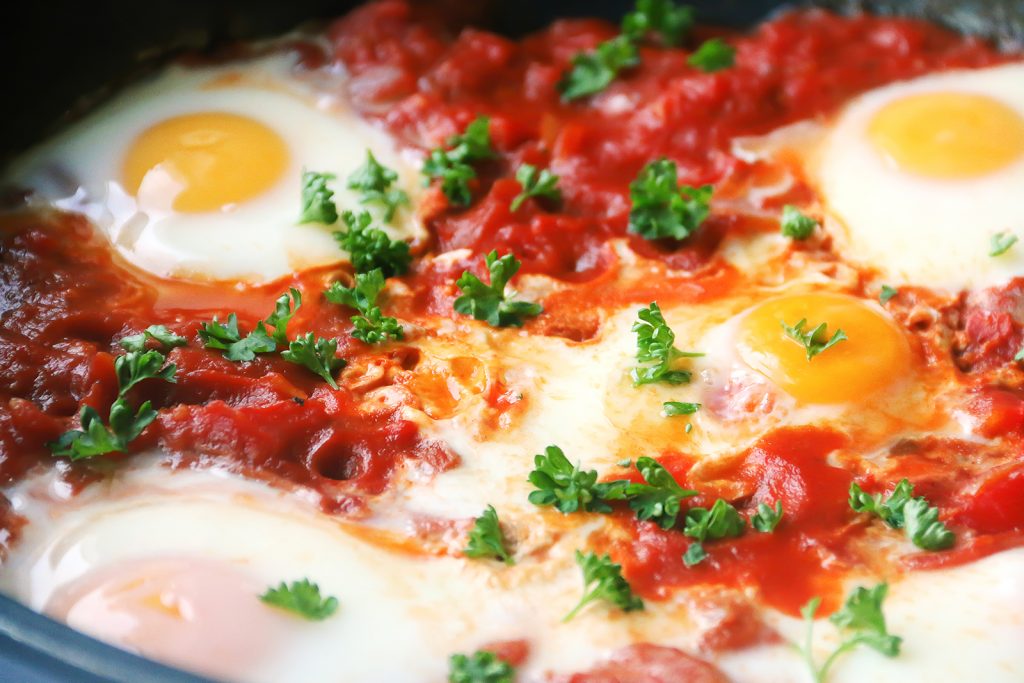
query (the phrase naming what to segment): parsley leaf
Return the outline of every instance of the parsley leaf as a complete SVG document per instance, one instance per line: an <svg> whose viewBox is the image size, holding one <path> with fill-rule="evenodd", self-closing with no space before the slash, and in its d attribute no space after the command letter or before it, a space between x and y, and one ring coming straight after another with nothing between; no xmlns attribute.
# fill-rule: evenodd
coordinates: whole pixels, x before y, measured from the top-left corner
<svg viewBox="0 0 1024 683"><path fill-rule="evenodd" d="M553 506L566 515L579 511L608 513L611 509L606 500L622 500L627 481L597 483L598 473L594 470L582 470L579 465L573 465L559 447L552 445L545 448L545 453L535 456L535 467L528 476L528 481L535 486L536 490L530 492L528 499L532 504L540 506Z"/></svg>
<svg viewBox="0 0 1024 683"><path fill-rule="evenodd" d="M633 40L640 41L650 32L657 32L666 46L678 46L693 27L695 11L692 7L684 5L678 6L671 0L637 0L634 11L626 14L622 21L622 32Z"/></svg>
<svg viewBox="0 0 1024 683"><path fill-rule="evenodd" d="M675 335L666 322L657 303L652 302L649 306L638 311L638 320L632 325L632 331L637 335L637 348L636 359L640 365L632 370L631 375L635 386L659 382L665 382L678 385L689 382L692 376L690 371L672 368L673 362L680 358L699 357L704 353L680 351L674 347Z"/></svg>
<svg viewBox="0 0 1024 683"><path fill-rule="evenodd" d="M622 577L620 565L613 563L608 555L599 556L592 552L585 554L576 550L576 562L582 569L584 585L584 594L579 603L563 618L563 623L571 620L581 609L594 600L602 599L610 602L625 611L641 610L645 607L643 601L633 594L628 582Z"/></svg>
<svg viewBox="0 0 1024 683"><path fill-rule="evenodd" d="M383 316L381 309L376 303L378 297L385 285L385 279L380 268L364 273L356 274L354 287L345 287L336 281L325 293L325 298L330 302L354 308L359 311L360 315L352 316L351 320L354 325L352 336L368 344L377 344L393 339L403 339L404 330L395 318Z"/></svg>
<svg viewBox="0 0 1024 683"><path fill-rule="evenodd" d="M221 323L216 316L209 322L203 324L199 331L199 335L205 347L224 351L224 357L235 362L253 360L258 353L270 353L275 351L277 347L275 340L269 335L263 322L258 322L255 329L243 338L238 328L236 313L231 313L225 323Z"/></svg>
<svg viewBox="0 0 1024 683"><path fill-rule="evenodd" d="M735 48L730 45L720 38L712 38L701 44L699 48L688 57L687 63L705 73L710 73L732 67L735 61Z"/></svg>
<svg viewBox="0 0 1024 683"><path fill-rule="evenodd" d="M372 151L368 149L366 162L347 177L347 189L359 191L362 195L360 203L365 204L375 203L383 206L385 210L384 221L390 222L399 206L409 206L409 197L402 189L390 189L392 184L399 178L396 172L380 164L373 155Z"/></svg>
<svg viewBox="0 0 1024 683"><path fill-rule="evenodd" d="M713 193L712 185L707 185L697 188L678 184L677 166L675 162L663 158L647 164L629 187L632 206L629 216L628 230L649 240L668 238L682 240L693 234L710 213L709 203Z"/></svg>
<svg viewBox="0 0 1024 683"><path fill-rule="evenodd" d="M1018 241L1018 237L1012 233L1005 231L992 235L990 242L990 246L989 257L996 257L1005 253Z"/></svg>
<svg viewBox="0 0 1024 683"><path fill-rule="evenodd" d="M469 533L467 545L463 552L467 557L478 558L497 558L509 565L515 564L505 545L496 510L489 504L480 517L476 518L473 529Z"/></svg>
<svg viewBox="0 0 1024 683"><path fill-rule="evenodd" d="M302 206L299 223L322 223L328 225L335 223L338 218L338 212L333 199L334 193L326 184L335 178L334 174L303 171L302 180L301 198Z"/></svg>
<svg viewBox="0 0 1024 683"><path fill-rule="evenodd" d="M1018 362L1024 361L1024 346L1013 356L1013 361Z"/></svg>
<svg viewBox="0 0 1024 683"><path fill-rule="evenodd" d="M701 403L696 403L672 401L663 402L663 413L666 417L695 414L701 407Z"/></svg>
<svg viewBox="0 0 1024 683"><path fill-rule="evenodd" d="M571 101L594 94L603 90L615 79L622 70L638 65L640 60L636 45L628 36L620 35L599 44L593 51L577 53L572 59L571 66L564 74L558 84L558 88L564 100Z"/></svg>
<svg viewBox="0 0 1024 683"><path fill-rule="evenodd" d="M708 557L707 553L704 548L701 542L696 540L691 542L686 551L682 557L685 566L689 568L698 564Z"/></svg>
<svg viewBox="0 0 1024 683"><path fill-rule="evenodd" d="M175 347L187 345L187 339L172 332L165 325L151 325L139 334L124 337L119 343L127 352L143 352L146 348L146 340L152 339L158 342L165 351Z"/></svg>
<svg viewBox="0 0 1024 683"><path fill-rule="evenodd" d="M524 318L539 315L543 309L540 304L523 301L506 301L505 285L520 270L521 264L511 252L498 259L496 250L490 252L484 259L490 273L491 285L486 285L473 273L465 271L455 283L464 294L454 301L454 310L459 313L472 316L475 320L482 320L495 327L510 326L521 327L524 323Z"/></svg>
<svg viewBox="0 0 1024 683"><path fill-rule="evenodd" d="M808 331L803 330L807 323L807 319L802 319L793 326L786 325L784 321L780 321L785 334L790 338L805 347L807 360L811 360L816 356L839 343L848 339L844 331L839 328L829 339L827 333L827 323L821 323L812 330Z"/></svg>
<svg viewBox="0 0 1024 683"><path fill-rule="evenodd" d="M879 302L884 305L899 293L896 288L883 284L880 291L879 298Z"/></svg>
<svg viewBox="0 0 1024 683"><path fill-rule="evenodd" d="M441 179L441 190L453 204L466 206L471 203L472 198L468 182L477 176L471 162L495 158L497 155L492 146L489 129L489 117L479 116L469 124L463 134L454 136L448 140L448 150L433 149L420 172L425 176L424 185L428 184L433 179Z"/></svg>
<svg viewBox="0 0 1024 683"><path fill-rule="evenodd" d="M538 168L530 164L522 164L516 172L516 180L520 183L522 190L512 201L510 205L510 210L515 213L527 198L534 197L543 197L558 202L562 196L561 191L557 186L559 177L547 169L541 170L538 175Z"/></svg>
<svg viewBox="0 0 1024 683"><path fill-rule="evenodd" d="M322 597L318 585L305 578L299 581L293 581L290 585L282 582L276 587L269 587L266 592L259 596L262 602L294 613L308 620L315 621L322 621L335 613L338 606L338 600L334 597Z"/></svg>
<svg viewBox="0 0 1024 683"><path fill-rule="evenodd" d="M688 563L684 554L684 562L689 566L701 561L695 558L699 554L702 560L706 555L703 549L703 543L708 540L713 540L741 536L746 527L746 522L733 505L722 499L717 499L710 509L699 507L691 508L686 514L684 529L683 533L695 539L696 543L692 544L687 551L687 555L693 554ZM699 550L693 547L698 546Z"/></svg>
<svg viewBox="0 0 1024 683"><path fill-rule="evenodd" d="M751 526L758 531L764 533L772 533L783 517L783 509L781 500L775 503L774 508L764 503L759 504L756 512L751 518Z"/></svg>
<svg viewBox="0 0 1024 683"><path fill-rule="evenodd" d="M290 288L288 293L282 295L275 302L275 311L264 320L266 324L274 328L272 337L277 344L284 345L287 341L286 327L288 323L301 306L302 300L301 293L296 288Z"/></svg>
<svg viewBox="0 0 1024 683"><path fill-rule="evenodd" d="M470 656L460 653L450 655L448 683L514 683L515 670L512 666L489 651L476 651Z"/></svg>
<svg viewBox="0 0 1024 683"><path fill-rule="evenodd" d="M114 366L119 386L119 398L123 398L130 389L143 380L153 378L158 378L174 384L176 368L174 363L165 365L166 357L157 350L141 352L131 351L114 359Z"/></svg>
<svg viewBox="0 0 1024 683"><path fill-rule="evenodd" d="M362 211L358 215L346 210L342 215L342 220L347 228L347 231L337 231L332 234L341 247L349 253L351 262L357 273L366 273L378 267L386 278L402 275L408 270L411 260L408 243L400 240L392 240L383 230L371 226L372 218L368 212Z"/></svg>
<svg viewBox="0 0 1024 683"><path fill-rule="evenodd" d="M888 585L882 582L873 588L858 587L851 592L842 608L830 616L830 621L843 631L845 638L819 668L815 665L812 650L814 615L820 605L820 598L814 597L800 610L806 625L805 643L800 648L816 683L824 683L831 667L840 655L861 645L866 645L889 657L898 656L903 639L888 632L881 604L887 595Z"/></svg>
<svg viewBox="0 0 1024 683"><path fill-rule="evenodd" d="M153 410L149 401L144 402L134 413L124 398L118 398L111 407L109 415L109 428L104 425L98 413L92 407L84 406L80 414L81 429L66 432L49 445L53 455L68 457L72 460L78 460L114 452L124 452L131 441L138 437L141 433L157 416L157 412Z"/></svg>
<svg viewBox="0 0 1024 683"><path fill-rule="evenodd" d="M819 225L817 221L801 212L794 205L785 205L783 208L781 224L780 223L782 235L796 240L805 240L810 237L815 229Z"/></svg>
<svg viewBox="0 0 1024 683"><path fill-rule="evenodd" d="M902 479L887 498L883 498L881 494L871 495L864 492L856 482L851 483L849 494L849 504L854 511L872 514L880 518L889 526L895 529L904 528L907 537L916 547L934 551L946 549L954 544L955 536L938 517L938 509L929 505L924 497L913 497L913 487L907 479Z"/></svg>
<svg viewBox="0 0 1024 683"><path fill-rule="evenodd" d="M624 494L630 507L640 520L649 520L655 522L663 529L667 530L675 526L681 507L681 500L697 494L696 491L682 488L667 469L651 457L642 457L637 459L636 466L645 483L630 483L624 487Z"/></svg>
<svg viewBox="0 0 1024 683"><path fill-rule="evenodd" d="M314 337L314 333L310 332L291 341L287 350L282 352L281 357L285 360L303 366L321 377L334 389L339 388L333 376L335 372L343 368L346 364L346 360L336 357L337 341Z"/></svg>

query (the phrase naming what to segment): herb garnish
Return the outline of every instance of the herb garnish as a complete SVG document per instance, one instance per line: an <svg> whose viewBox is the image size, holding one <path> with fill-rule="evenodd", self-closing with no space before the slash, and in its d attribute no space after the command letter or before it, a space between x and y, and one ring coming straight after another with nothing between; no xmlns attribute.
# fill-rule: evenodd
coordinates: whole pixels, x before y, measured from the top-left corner
<svg viewBox="0 0 1024 683"><path fill-rule="evenodd" d="M673 364L678 359L704 356L704 353L680 351L674 347L675 335L666 322L657 303L652 302L649 306L638 311L638 320L632 325L632 331L637 335L637 348L636 359L640 365L632 370L631 375L635 386L659 382L666 382L670 384L681 384L689 382L692 376L690 370L674 369Z"/></svg>
<svg viewBox="0 0 1024 683"><path fill-rule="evenodd" d="M851 484L849 492L849 504L854 511L867 513L878 517L893 529L904 529L907 537L916 546L925 550L942 550L951 547L955 541L955 534L947 528L945 524L938 519L938 509L930 505L924 497L913 497L913 484L906 479L902 479L887 498L880 494L872 495L865 493L856 482Z"/></svg>
<svg viewBox="0 0 1024 683"><path fill-rule="evenodd" d="M453 654L449 659L449 683L514 683L515 670L509 663L501 659L493 652L482 650L468 656L461 653Z"/></svg>
<svg viewBox="0 0 1024 683"><path fill-rule="evenodd" d="M334 597L322 597L318 584L305 579L294 581L289 585L282 581L277 587L270 587L266 592L259 596L262 602L291 612L311 621L321 621L334 614L338 606L338 600Z"/></svg>
<svg viewBox="0 0 1024 683"><path fill-rule="evenodd" d="M584 595L576 606L563 618L563 623L571 620L581 609L594 600L602 599L610 602L626 612L644 609L644 603L640 598L634 595L628 582L622 577L620 565L614 563L608 555L599 556L592 552L584 554L576 550L576 561L583 573Z"/></svg>
<svg viewBox="0 0 1024 683"><path fill-rule="evenodd" d="M423 165L424 184L428 185L432 179L440 179L442 191L452 204L467 206L471 203L472 198L468 182L477 176L471 162L494 158L497 156L492 146L489 129L489 117L479 116L468 125L464 133L451 137L448 142L448 149L434 149Z"/></svg>
<svg viewBox="0 0 1024 683"><path fill-rule="evenodd" d="M788 337L804 347L806 351L807 361L811 361L814 357L839 343L848 339L844 331L839 329L829 338L827 334L827 323L823 322L807 332L804 328L807 324L807 319L802 319L792 326L786 325L785 321L780 322L785 333Z"/></svg>
<svg viewBox="0 0 1024 683"><path fill-rule="evenodd" d="M476 518L474 525L469 534L467 545L463 552L467 557L476 558L497 558L509 565L515 564L506 547L496 511L492 505L488 505L480 517Z"/></svg>
<svg viewBox="0 0 1024 683"><path fill-rule="evenodd" d="M629 187L632 206L629 216L628 230L649 240L670 238L681 241L693 234L710 214L709 203L713 193L711 184L697 188L678 184L677 166L674 161L663 158L647 164Z"/></svg>
<svg viewBox="0 0 1024 683"><path fill-rule="evenodd" d="M324 294L326 299L333 303L356 309L360 314L350 317L354 325L352 336L368 344L376 344L392 340L401 340L404 335L403 329L395 318L382 315L381 309L377 304L378 296L385 286L385 279L380 269L375 269L367 273L360 273L355 276L354 287L345 287L339 282L334 282Z"/></svg>
<svg viewBox="0 0 1024 683"><path fill-rule="evenodd" d="M782 218L780 225L782 235L797 240L805 240L810 237L813 232L818 225L817 221L801 212L794 205L786 205L783 207Z"/></svg>
<svg viewBox="0 0 1024 683"><path fill-rule="evenodd" d="M456 285L464 293L454 301L454 310L459 313L472 316L475 320L482 320L495 327L511 326L522 327L526 317L532 317L541 313L543 309L540 304L524 301L507 301L505 290L507 283L520 270L521 264L511 253L499 258L495 249L485 256L485 262L490 274L490 284L485 284L473 273L466 271L458 278Z"/></svg>
<svg viewBox="0 0 1024 683"><path fill-rule="evenodd" d="M379 268L385 277L392 277L404 274L409 268L411 257L408 244L400 240L393 240L381 229L372 227L372 217L366 210L356 214L346 210L342 215L342 220L348 230L334 232L333 236L341 248L349 252L351 262L357 273L364 273Z"/></svg>
<svg viewBox="0 0 1024 683"><path fill-rule="evenodd" d="M322 223L326 225L334 224L338 219L338 212L333 199L334 193L327 185L328 181L335 179L334 174L304 171L302 175L301 201L302 205L299 223Z"/></svg>
<svg viewBox="0 0 1024 683"><path fill-rule="evenodd" d="M361 192L360 204L377 204L383 206L385 211L384 218L385 222L390 222L399 206L407 206L409 202L408 195L401 189L391 189L391 185L398 179L398 174L378 162L372 152L368 148L366 162L347 177L347 188Z"/></svg>
<svg viewBox="0 0 1024 683"><path fill-rule="evenodd" d="M730 45L720 38L712 38L701 44L699 48L688 57L687 63L692 66L706 73L710 73L732 67L735 61L735 48Z"/></svg>
<svg viewBox="0 0 1024 683"><path fill-rule="evenodd" d="M555 201L560 201L562 194L557 185L559 177L546 169L538 171L537 167L530 164L522 164L516 172L516 180L520 183L522 190L512 201L510 205L510 210L515 213L527 198L533 197L538 198L542 197Z"/></svg>

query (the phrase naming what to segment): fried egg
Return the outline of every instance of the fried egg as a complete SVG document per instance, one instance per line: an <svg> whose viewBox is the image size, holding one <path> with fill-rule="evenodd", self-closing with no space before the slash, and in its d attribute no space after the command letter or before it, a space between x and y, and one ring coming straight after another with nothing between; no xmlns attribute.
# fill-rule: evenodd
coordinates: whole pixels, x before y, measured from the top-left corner
<svg viewBox="0 0 1024 683"><path fill-rule="evenodd" d="M1015 63L976 70L943 72L878 88L851 101L831 122L801 122L760 138L737 141L736 151L741 157L794 156L817 189L828 218L825 225L835 240L835 249L847 261L876 271L880 281L894 286L910 284L954 291L997 284L1024 273L1024 244L1015 245L1002 254L993 255L993 236L1024 238L1024 220L1020 188L1024 186L1024 63Z"/></svg>
<svg viewBox="0 0 1024 683"><path fill-rule="evenodd" d="M292 56L279 55L245 62L205 67L173 66L146 83L130 88L83 120L12 166L9 181L35 190L37 203L86 214L130 263L161 277L206 281L230 280L259 283L346 258L325 225L298 223L301 211L301 177L304 169L336 176L331 184L339 209L369 208L380 220L380 207L362 207L358 194L345 188L345 178L365 162L370 149L380 163L398 172L397 186L413 196L417 188L415 168L404 161L391 140L358 117L345 101L322 93L340 92L340 88L304 82ZM401 209L386 229L396 238L406 239L419 230L409 209Z"/></svg>

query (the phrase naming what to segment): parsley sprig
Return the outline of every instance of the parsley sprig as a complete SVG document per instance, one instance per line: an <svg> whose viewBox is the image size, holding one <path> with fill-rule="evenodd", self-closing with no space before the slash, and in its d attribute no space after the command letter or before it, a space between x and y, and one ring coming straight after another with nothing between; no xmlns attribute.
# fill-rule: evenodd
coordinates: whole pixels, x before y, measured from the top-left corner
<svg viewBox="0 0 1024 683"><path fill-rule="evenodd" d="M458 653L452 655L449 659L449 683L514 683L515 669L507 662L501 659L493 652L482 650L469 655Z"/></svg>
<svg viewBox="0 0 1024 683"><path fill-rule="evenodd" d="M720 38L711 38L700 45L687 59L688 64L706 73L710 73L733 67L735 60L736 49Z"/></svg>
<svg viewBox="0 0 1024 683"><path fill-rule="evenodd" d="M780 227L782 235L797 240L805 240L811 236L814 230L818 225L817 221L801 212L794 205L785 205L783 209Z"/></svg>
<svg viewBox="0 0 1024 683"><path fill-rule="evenodd" d="M119 343L127 352L145 352L147 339L156 341L163 351L168 351L175 347L187 345L187 339L172 332L164 325L151 325L140 333L122 338Z"/></svg>
<svg viewBox="0 0 1024 683"><path fill-rule="evenodd" d="M538 171L537 167L530 164L522 164L516 172L516 180L520 183L522 190L512 201L510 205L510 210L515 213L527 198L546 198L557 202L562 198L561 190L556 186L560 178L547 169Z"/></svg>
<svg viewBox="0 0 1024 683"><path fill-rule="evenodd" d="M552 445L546 448L544 454L535 455L535 467L528 476L528 481L537 488L529 494L528 501L539 506L553 506L562 513L569 514L579 511L608 513L612 510L606 501L613 500L622 500L627 482L623 480L612 482L598 482L598 473L594 470L583 470L579 464L573 465L558 446Z"/></svg>
<svg viewBox="0 0 1024 683"><path fill-rule="evenodd" d="M385 279L380 269L375 269L367 273L360 273L355 276L354 287L346 287L336 281L325 293L325 298L330 302L356 309L360 314L350 317L354 325L352 336L368 344L377 344L391 340L401 340L404 335L403 329L397 320L393 317L384 316L376 301L385 286Z"/></svg>
<svg viewBox="0 0 1024 683"><path fill-rule="evenodd" d="M341 248L349 252L351 262L357 273L365 273L375 269L380 269L385 277L392 277L401 275L408 271L411 260L409 246L405 241L391 239L383 230L372 226L372 216L364 210L357 214L350 211L344 211L341 218L347 230L333 232L333 236Z"/></svg>
<svg viewBox="0 0 1024 683"><path fill-rule="evenodd" d="M619 35L599 44L593 51L577 53L572 59L570 68L558 83L558 88L564 100L571 101L603 91L623 70L640 64L639 52L633 39L625 35Z"/></svg>
<svg viewBox="0 0 1024 683"><path fill-rule="evenodd" d="M718 498L711 508L695 507L687 511L683 533L695 539L683 556L684 565L691 567L706 558L707 554L703 547L703 543L709 540L737 537L743 534L747 524L735 507L723 499Z"/></svg>
<svg viewBox="0 0 1024 683"><path fill-rule="evenodd" d="M903 478L888 497L884 497L880 494L871 495L864 492L856 482L851 483L849 494L849 504L854 511L870 514L878 517L893 529L903 528L908 539L916 546L925 550L937 551L951 547L955 541L955 534L938 519L939 515L938 509L930 505L924 497L913 497L913 484Z"/></svg>
<svg viewBox="0 0 1024 683"><path fill-rule="evenodd" d="M398 179L397 173L379 163L372 152L368 148L366 162L347 177L347 188L361 193L360 204L377 204L384 207L384 221L390 222L399 206L409 206L409 197L403 190L391 187Z"/></svg>
<svg viewBox="0 0 1024 683"><path fill-rule="evenodd" d="M783 330L788 337L805 348L807 360L811 360L816 356L848 338L843 329L837 329L830 339L827 334L827 323L823 322L810 330L806 330L807 320L802 319L794 325L787 325L784 321L780 321Z"/></svg>
<svg viewBox="0 0 1024 683"><path fill-rule="evenodd" d="M1004 231L992 235L990 239L990 244L989 257L995 257L1000 256L1008 251L1017 243L1019 238L1014 234L1008 231Z"/></svg>
<svg viewBox="0 0 1024 683"><path fill-rule="evenodd" d="M441 181L441 189L450 202L457 205L468 206L473 200L468 182L476 177L476 172L472 165L473 162L495 158L497 154L493 148L489 130L490 119L486 116L479 116L469 124L464 132L449 139L446 149L433 149L425 162L421 171L424 176L424 185L428 185L433 180L437 179Z"/></svg>
<svg viewBox="0 0 1024 683"><path fill-rule="evenodd" d="M282 351L281 356L286 361L300 365L320 376L334 389L339 389L333 375L339 370L345 367L346 361L336 356L337 346L337 340L314 337L314 333L310 332L291 341L286 350Z"/></svg>
<svg viewBox="0 0 1024 683"><path fill-rule="evenodd" d="M629 186L632 206L629 216L628 230L649 240L670 238L681 241L693 234L710 214L710 202L713 192L712 185L705 185L699 188L679 184L677 164L673 161L663 158L647 164Z"/></svg>
<svg viewBox="0 0 1024 683"><path fill-rule="evenodd" d="M695 16L694 8L686 5L677 5L671 0L637 0L634 10L626 14L622 21L622 33L637 41L644 39L650 33L657 33L663 44L670 47L679 45L693 27Z"/></svg>
<svg viewBox="0 0 1024 683"><path fill-rule="evenodd" d="M215 316L212 321L203 324L198 333L206 348L221 350L226 359L236 362L253 360L258 353L272 353L287 343L287 324L302 305L301 291L291 287L288 293L281 295L275 302L274 311L264 320L258 321L254 329L244 336L240 333L236 313L229 314L226 322L222 322Z"/></svg>
<svg viewBox="0 0 1024 683"><path fill-rule="evenodd" d="M766 533L772 533L783 517L784 512L781 500L775 502L774 506L770 506L765 503L759 503L756 512L751 518L751 526L759 532Z"/></svg>
<svg viewBox="0 0 1024 683"><path fill-rule="evenodd" d="M127 391L146 379L159 379L171 383L175 382L176 365L172 363L167 363L164 354L156 350L131 350L115 359L115 373L118 383L118 397L110 407L107 425L92 406L83 406L80 412L81 428L63 433L57 440L48 444L53 455L78 460L116 452L125 452L130 442L137 438L147 426L157 418L157 412L153 409L150 401L145 401L137 410L132 409L126 398ZM121 342L127 348L140 348L140 341L136 338ZM175 338L174 345L180 345Z"/></svg>
<svg viewBox="0 0 1024 683"><path fill-rule="evenodd" d="M839 656L861 645L865 645L890 658L899 654L902 641L900 637L889 633L882 609L882 604L888 592L888 584L882 583L872 588L857 587L848 596L843 607L832 615L829 620L843 632L845 638L819 668L814 661L812 647L814 616L820 604L820 598L814 597L800 610L806 625L805 641L800 648L816 683L824 683L831 668Z"/></svg>
<svg viewBox="0 0 1024 683"><path fill-rule="evenodd" d="M675 334L667 324L657 303L652 302L649 306L638 311L638 320L632 325L632 331L637 335L637 348L636 359L640 365L632 370L631 375L635 386L661 382L678 385L689 382L692 375L690 371L673 367L676 360L683 358L701 357L704 353L679 351L674 345Z"/></svg>
<svg viewBox="0 0 1024 683"><path fill-rule="evenodd" d="M321 223L327 225L334 224L338 219L338 212L333 198L335 193L328 187L328 182L336 178L334 174L309 171L303 171L301 182L301 200L302 204L299 223Z"/></svg>
<svg viewBox="0 0 1024 683"><path fill-rule="evenodd" d="M576 550L576 561L583 573L584 595L576 606L563 618L563 622L569 621L587 605L596 600L606 600L626 612L644 609L644 603L640 598L634 595L628 582L623 578L620 565L614 563L608 555L599 556L592 552L584 554Z"/></svg>
<svg viewBox="0 0 1024 683"><path fill-rule="evenodd" d="M636 467L645 483L630 482L626 485L622 494L628 501L629 506L636 514L639 519L653 521L665 530L673 528L676 524L683 500L697 494L695 490L685 489L679 485L670 472L654 459L649 457L641 457L636 460Z"/></svg>
<svg viewBox="0 0 1024 683"><path fill-rule="evenodd" d="M510 253L498 259L496 250L490 252L484 259L490 274L490 284L485 284L473 273L466 271L457 279L456 285L464 293L454 301L454 310L459 313L472 316L475 320L482 320L495 327L512 326L521 327L527 317L532 317L541 313L543 309L539 303L523 301L508 301L505 289L508 282L519 270L522 264Z"/></svg>
<svg viewBox="0 0 1024 683"><path fill-rule="evenodd" d="M262 602L291 612L308 620L315 621L322 621L335 613L338 606L338 600L334 597L322 597L319 586L305 578L298 581L294 581L289 584L282 581L277 587L269 587L266 592L259 596Z"/></svg>
<svg viewBox="0 0 1024 683"><path fill-rule="evenodd" d="M468 536L468 541L464 553L467 557L476 558L494 558L499 559L508 565L513 565L514 561L506 547L504 537L502 533L497 513L492 505L488 505L480 517L476 518L474 525Z"/></svg>

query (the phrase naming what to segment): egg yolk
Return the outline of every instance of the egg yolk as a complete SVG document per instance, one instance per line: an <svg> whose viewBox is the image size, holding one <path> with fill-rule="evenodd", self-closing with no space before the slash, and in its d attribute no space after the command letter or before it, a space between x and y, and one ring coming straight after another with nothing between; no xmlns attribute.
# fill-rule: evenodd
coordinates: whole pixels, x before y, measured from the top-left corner
<svg viewBox="0 0 1024 683"><path fill-rule="evenodd" d="M1024 156L1024 118L1015 110L993 98L977 94L939 92L913 95L892 101L875 114L868 127L869 138L878 151L900 170L929 177L946 179L975 177L999 170Z"/></svg>
<svg viewBox="0 0 1024 683"><path fill-rule="evenodd" d="M288 162L288 152L284 140L264 124L241 115L219 112L206 112L183 115L165 120L147 129L134 140L123 159L123 180L127 190L137 196L142 207L185 212L201 212L217 210L256 197L271 187L282 177Z"/></svg>
<svg viewBox="0 0 1024 683"><path fill-rule="evenodd" d="M754 307L742 320L738 346L741 359L802 403L829 404L858 401L888 386L907 373L910 360L909 346L901 330L888 318L860 300L850 296L830 293L818 293L787 296L768 300ZM848 337L809 359L804 345L786 334L783 325L794 326L802 319L807 319L803 330L808 333L821 323L827 323L826 334L829 340L840 328Z"/></svg>

